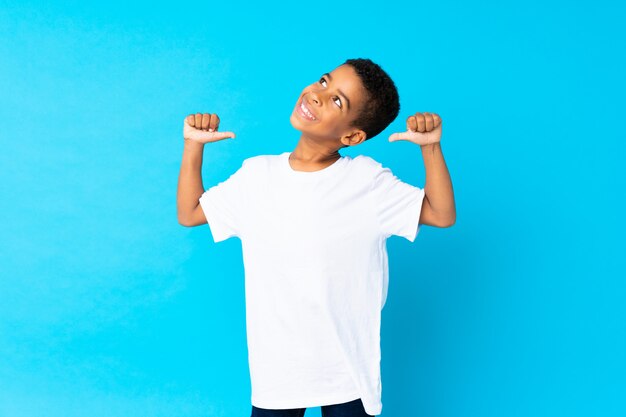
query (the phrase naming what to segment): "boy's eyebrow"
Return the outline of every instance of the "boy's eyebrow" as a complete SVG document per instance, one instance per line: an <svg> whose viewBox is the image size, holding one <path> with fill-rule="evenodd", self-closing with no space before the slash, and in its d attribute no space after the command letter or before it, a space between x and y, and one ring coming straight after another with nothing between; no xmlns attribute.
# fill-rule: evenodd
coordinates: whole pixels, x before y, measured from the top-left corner
<svg viewBox="0 0 626 417"><path fill-rule="evenodd" d="M346 101L348 110L350 109L350 101L346 95L340 90L338 88L338 92L343 96ZM323 76L327 76L330 81L332 81L332 76L328 73L324 73Z"/></svg>

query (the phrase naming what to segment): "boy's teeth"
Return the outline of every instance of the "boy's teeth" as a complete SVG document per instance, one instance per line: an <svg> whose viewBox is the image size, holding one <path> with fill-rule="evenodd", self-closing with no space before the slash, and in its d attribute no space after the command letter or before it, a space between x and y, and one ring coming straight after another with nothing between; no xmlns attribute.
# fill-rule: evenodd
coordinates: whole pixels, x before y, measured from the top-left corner
<svg viewBox="0 0 626 417"><path fill-rule="evenodd" d="M315 118L306 108L303 101L302 103L301 101L301 108L305 114L307 114L310 118L314 119Z"/></svg>

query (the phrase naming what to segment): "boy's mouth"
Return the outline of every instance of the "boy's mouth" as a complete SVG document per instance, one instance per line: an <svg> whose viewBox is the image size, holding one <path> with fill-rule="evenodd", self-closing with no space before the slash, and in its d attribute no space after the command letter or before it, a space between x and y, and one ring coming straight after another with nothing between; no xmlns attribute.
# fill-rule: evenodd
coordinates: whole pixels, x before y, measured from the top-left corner
<svg viewBox="0 0 626 417"><path fill-rule="evenodd" d="M315 116L306 105L305 103L304 96L300 101L296 107L296 110L298 114L299 115L306 120L311 121L316 121L317 119Z"/></svg>

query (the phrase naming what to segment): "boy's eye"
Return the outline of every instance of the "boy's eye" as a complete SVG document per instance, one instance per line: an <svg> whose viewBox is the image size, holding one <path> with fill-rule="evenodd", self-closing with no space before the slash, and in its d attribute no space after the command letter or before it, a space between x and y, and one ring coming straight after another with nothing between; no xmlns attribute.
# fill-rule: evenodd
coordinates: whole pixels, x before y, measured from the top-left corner
<svg viewBox="0 0 626 417"><path fill-rule="evenodd" d="M338 100L334 102L336 103L339 102L337 105L341 108L341 99L338 97L337 97L333 100ZM320 84L325 83L327 82L323 76L319 81Z"/></svg>

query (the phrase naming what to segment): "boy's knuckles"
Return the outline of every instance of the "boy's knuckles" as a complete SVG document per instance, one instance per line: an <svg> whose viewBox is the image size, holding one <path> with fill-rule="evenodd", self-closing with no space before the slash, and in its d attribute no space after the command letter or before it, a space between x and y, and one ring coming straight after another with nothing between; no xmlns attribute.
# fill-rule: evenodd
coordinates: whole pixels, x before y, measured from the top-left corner
<svg viewBox="0 0 626 417"><path fill-rule="evenodd" d="M189 127L199 130L208 131L217 131L220 123L220 119L218 115L214 113L201 113L192 113L187 115L184 120L187 126L184 128L186 129Z"/></svg>
<svg viewBox="0 0 626 417"><path fill-rule="evenodd" d="M217 120L217 116L215 114L211 114L209 128L215 131L218 124Z"/></svg>
<svg viewBox="0 0 626 417"><path fill-rule="evenodd" d="M210 117L207 113L203 114L202 123L202 129L205 130L207 129L210 121Z"/></svg>
<svg viewBox="0 0 626 417"><path fill-rule="evenodd" d="M409 116L407 119L407 126L408 130L416 130L417 124L417 122L415 116Z"/></svg>

